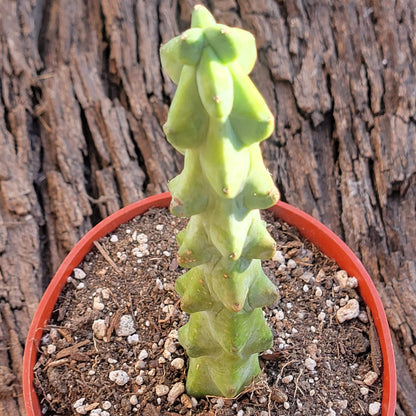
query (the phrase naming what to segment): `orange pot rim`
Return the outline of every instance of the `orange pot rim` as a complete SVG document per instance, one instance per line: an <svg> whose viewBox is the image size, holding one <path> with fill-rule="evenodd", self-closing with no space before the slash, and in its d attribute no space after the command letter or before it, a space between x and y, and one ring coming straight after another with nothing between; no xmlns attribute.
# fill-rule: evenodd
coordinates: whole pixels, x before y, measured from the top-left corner
<svg viewBox="0 0 416 416"><path fill-rule="evenodd" d="M344 242L324 225L306 213L288 204L280 201L270 209L276 217L296 227L302 235L313 243L324 253L335 260L342 269L346 270L350 276L355 276L359 283L360 294L365 302L370 308L379 337L383 360L383 375L382 416L394 416L395 410L397 386L395 360L389 327L383 306L374 284L361 262ZM40 405L36 391L33 385L33 368L36 363L38 349L43 332L61 292L74 268L78 266L85 256L93 248L93 242L115 230L118 226L143 213L154 207L168 207L172 196L166 192L136 202L114 213L92 228L73 248L61 264L46 290L39 304L32 321L27 337L23 361L23 394L27 416L42 416Z"/></svg>

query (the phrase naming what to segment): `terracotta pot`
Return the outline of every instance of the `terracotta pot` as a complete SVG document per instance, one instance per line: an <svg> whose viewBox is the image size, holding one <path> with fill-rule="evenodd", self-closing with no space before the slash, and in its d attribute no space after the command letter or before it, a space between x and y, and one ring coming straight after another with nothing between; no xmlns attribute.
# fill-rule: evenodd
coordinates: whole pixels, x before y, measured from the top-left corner
<svg viewBox="0 0 416 416"><path fill-rule="evenodd" d="M371 310L380 341L383 359L383 377L382 416L393 416L395 411L396 395L396 371L392 344L388 324L381 300L371 279L362 264L344 242L338 238L335 234L319 222L307 214L283 202L279 202L271 209L275 216L298 228L299 232L317 246L324 253L335 260L341 268L347 271L349 275L354 276L358 279L361 296ZM93 242L111 232L121 224L145 212L152 207L168 207L171 199L170 193L163 193L134 203L118 211L102 221L88 232L75 246L62 263L44 294L41 300L31 324L27 338L23 363L23 393L27 416L42 416L41 410L37 394L33 386L33 368L36 362L38 350L44 327L49 320L60 293L73 270L93 247Z"/></svg>

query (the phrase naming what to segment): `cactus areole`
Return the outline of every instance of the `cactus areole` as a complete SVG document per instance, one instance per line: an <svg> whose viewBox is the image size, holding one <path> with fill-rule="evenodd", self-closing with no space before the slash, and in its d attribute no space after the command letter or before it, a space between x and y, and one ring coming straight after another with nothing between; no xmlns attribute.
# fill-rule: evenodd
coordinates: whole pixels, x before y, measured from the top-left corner
<svg viewBox="0 0 416 416"><path fill-rule="evenodd" d="M176 289L180 296L182 310L190 314L189 322L179 330L179 340L190 358L187 379L187 393L196 397L211 395L234 397L246 387L260 372L258 353L272 347L272 333L265 320L261 308L278 300L277 290L262 270L261 260L271 258L275 251L275 243L267 231L259 211L275 204L279 198L279 193L263 162L259 144L274 131L274 118L265 101L249 77L257 56L254 37L248 31L219 24L205 7L198 5L193 10L191 28L161 46L161 59L164 69L177 86L164 129L168 140L184 157L184 170L168 184L172 196L171 211L174 215L190 217L187 228L178 234L178 264L190 270L177 280Z"/></svg>

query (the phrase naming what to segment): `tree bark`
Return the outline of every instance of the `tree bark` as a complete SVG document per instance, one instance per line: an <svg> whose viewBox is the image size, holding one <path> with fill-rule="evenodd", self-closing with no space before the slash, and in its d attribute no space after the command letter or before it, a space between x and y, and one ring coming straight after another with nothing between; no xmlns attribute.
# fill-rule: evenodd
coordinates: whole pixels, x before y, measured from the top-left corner
<svg viewBox="0 0 416 416"><path fill-rule="evenodd" d="M21 388L22 353L28 328L40 297L62 259L84 233L105 216L138 199L167 189L167 182L181 169L182 159L167 143L161 129L175 88L159 65L159 45L188 27L194 0L0 0L0 413L5 416L24 415ZM416 66L416 4L414 0L295 1L255 0L213 0L205 2L219 22L251 30L257 40L259 59L252 76L276 116L276 131L263 146L264 158L285 200L316 217L341 236L362 260L375 283L384 304L392 332L398 368L398 394L397 415L415 416L416 380Z"/></svg>

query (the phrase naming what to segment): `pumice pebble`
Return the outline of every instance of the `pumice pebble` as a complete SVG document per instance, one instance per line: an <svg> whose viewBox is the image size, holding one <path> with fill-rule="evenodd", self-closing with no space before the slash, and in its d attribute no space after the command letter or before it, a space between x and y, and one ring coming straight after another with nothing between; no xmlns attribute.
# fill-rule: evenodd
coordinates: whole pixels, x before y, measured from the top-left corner
<svg viewBox="0 0 416 416"><path fill-rule="evenodd" d="M84 279L86 277L86 273L83 270L79 268L75 268L74 267L73 272L75 279L80 280Z"/></svg>
<svg viewBox="0 0 416 416"><path fill-rule="evenodd" d="M122 386L126 384L127 384L130 379L129 375L124 371L122 370L114 370L109 373L109 378L110 380L115 382L117 385Z"/></svg>

